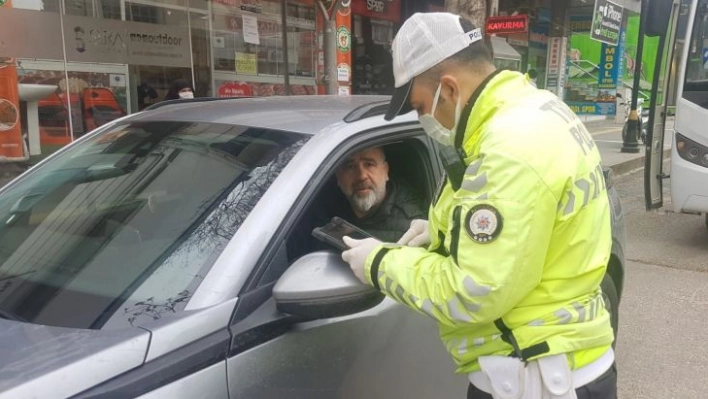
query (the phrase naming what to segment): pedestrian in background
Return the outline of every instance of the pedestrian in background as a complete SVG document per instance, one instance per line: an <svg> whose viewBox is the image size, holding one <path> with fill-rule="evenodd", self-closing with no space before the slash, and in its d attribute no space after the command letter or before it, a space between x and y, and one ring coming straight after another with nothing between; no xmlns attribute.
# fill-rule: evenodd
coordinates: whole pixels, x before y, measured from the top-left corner
<svg viewBox="0 0 708 399"><path fill-rule="evenodd" d="M189 99L194 98L194 91L192 87L189 82L185 79L176 79L172 84L166 96L165 95L165 100L184 99Z"/></svg>
<svg viewBox="0 0 708 399"><path fill-rule="evenodd" d="M415 13L398 31L392 46L395 91L385 119L415 110L426 133L438 142L448 175L429 213L429 221L414 220L409 231L396 244L344 238L350 249L342 255L359 279L400 302L438 321L441 338L461 372L469 376L468 398L615 398L617 377L612 346L614 336L600 287L611 252L611 211L601 169L599 152L584 125L570 109L552 93L534 88L520 72L496 70L480 29L458 16L450 13Z"/></svg>

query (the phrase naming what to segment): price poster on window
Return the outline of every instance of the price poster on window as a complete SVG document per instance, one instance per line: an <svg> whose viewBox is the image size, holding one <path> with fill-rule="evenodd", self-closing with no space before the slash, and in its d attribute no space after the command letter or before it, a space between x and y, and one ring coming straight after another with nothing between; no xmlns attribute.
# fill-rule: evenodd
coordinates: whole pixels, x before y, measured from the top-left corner
<svg viewBox="0 0 708 399"><path fill-rule="evenodd" d="M235 56L236 66L236 74L254 75L258 75L257 60L257 55L249 53L236 52L236 58Z"/></svg>
<svg viewBox="0 0 708 399"><path fill-rule="evenodd" d="M243 31L243 37L245 42L247 43L259 45L260 44L260 40L258 28L258 20L256 16L248 15L243 14L243 26L242 24Z"/></svg>

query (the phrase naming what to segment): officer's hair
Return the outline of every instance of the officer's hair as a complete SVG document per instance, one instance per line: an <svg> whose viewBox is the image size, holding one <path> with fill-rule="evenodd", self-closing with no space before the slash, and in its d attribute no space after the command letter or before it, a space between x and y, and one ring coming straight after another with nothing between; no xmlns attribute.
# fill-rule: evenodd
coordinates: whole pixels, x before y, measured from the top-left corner
<svg viewBox="0 0 708 399"><path fill-rule="evenodd" d="M484 70L493 65L493 60L492 53L486 42L486 38L473 43L464 49L454 54L422 74L428 79L434 81L436 86L441 73L445 67L451 64L467 67L473 70L478 71ZM477 28L470 20L460 17L460 24L464 32L469 32Z"/></svg>

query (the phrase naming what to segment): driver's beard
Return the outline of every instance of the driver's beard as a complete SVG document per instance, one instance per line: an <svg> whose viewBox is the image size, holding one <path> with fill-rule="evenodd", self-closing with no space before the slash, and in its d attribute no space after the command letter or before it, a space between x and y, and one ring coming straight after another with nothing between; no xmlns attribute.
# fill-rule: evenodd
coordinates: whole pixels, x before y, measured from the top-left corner
<svg viewBox="0 0 708 399"><path fill-rule="evenodd" d="M363 195L354 194L351 199L352 205L358 212L365 213L370 211L374 206L378 204L380 198L379 194L378 189L374 189Z"/></svg>

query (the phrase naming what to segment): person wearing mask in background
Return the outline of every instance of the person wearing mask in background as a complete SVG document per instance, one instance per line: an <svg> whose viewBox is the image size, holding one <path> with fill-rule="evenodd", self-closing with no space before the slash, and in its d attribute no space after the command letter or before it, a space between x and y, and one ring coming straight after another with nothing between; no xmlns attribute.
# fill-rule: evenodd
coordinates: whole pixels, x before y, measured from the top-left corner
<svg viewBox="0 0 708 399"><path fill-rule="evenodd" d="M189 99L194 98L194 94L193 89L189 83L186 79L176 79L172 84L166 96L165 95L165 100L185 99Z"/></svg>
<svg viewBox="0 0 708 399"><path fill-rule="evenodd" d="M392 44L395 90L386 119L415 110L425 132L439 143L447 177L426 220L414 220L408 232L396 243L383 243L375 239L355 240L345 237L349 249L341 255L361 281L371 285L386 295L436 320L444 343L458 367L457 372L469 375L468 399L510 398L615 399L617 376L612 345L614 336L600 287L611 252L611 212L602 173L599 152L586 128L574 113L552 93L534 88L520 72L496 70L479 28L451 13L417 13L403 23Z"/></svg>

